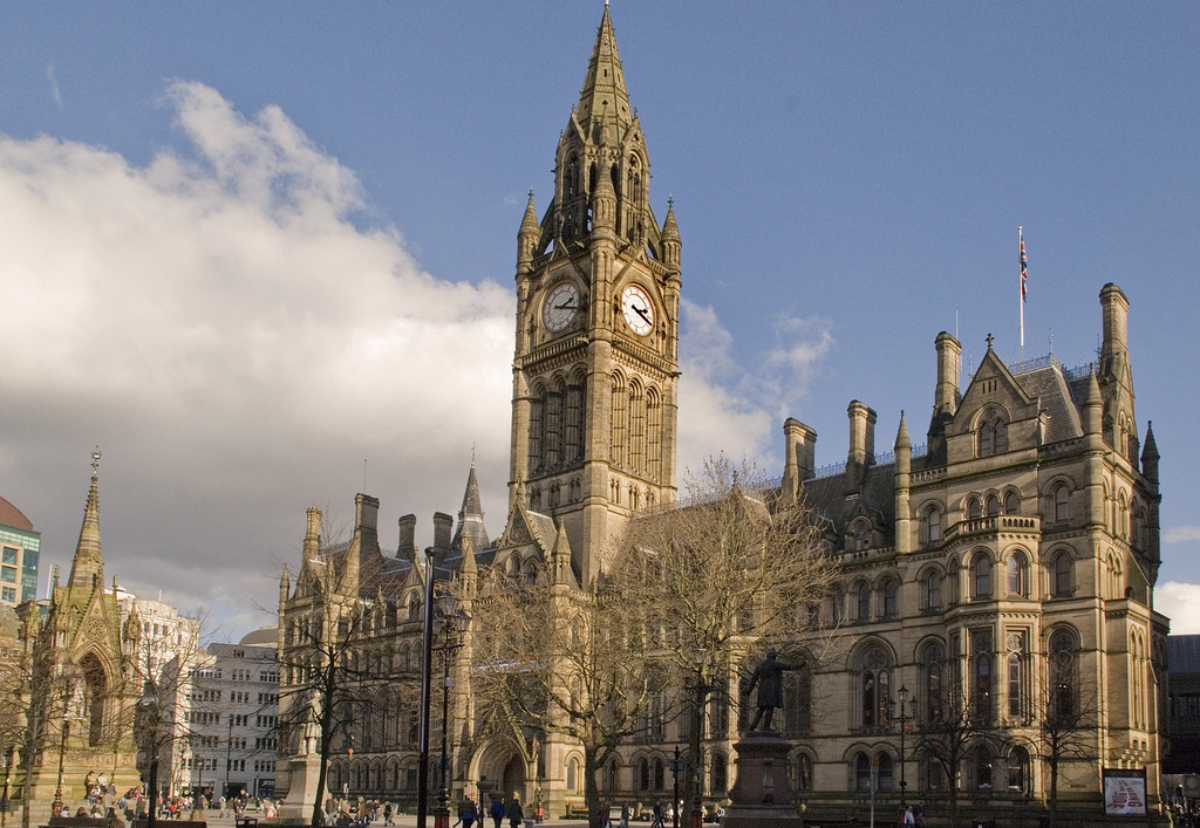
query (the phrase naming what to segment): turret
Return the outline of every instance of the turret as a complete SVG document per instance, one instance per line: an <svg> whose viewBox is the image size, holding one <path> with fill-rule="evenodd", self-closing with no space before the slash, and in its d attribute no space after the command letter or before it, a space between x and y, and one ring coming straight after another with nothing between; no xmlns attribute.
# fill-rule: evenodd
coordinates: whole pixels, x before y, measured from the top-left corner
<svg viewBox="0 0 1200 828"><path fill-rule="evenodd" d="M307 511L307 527L303 547L303 555L306 560L315 559L320 550L320 536L322 517L322 513L317 507L309 507Z"/></svg>
<svg viewBox="0 0 1200 828"><path fill-rule="evenodd" d="M661 260L664 265L675 268L680 267L681 257L681 242L673 206L673 197L668 202L668 210L664 221L660 239L661 249Z"/></svg>
<svg viewBox="0 0 1200 828"><path fill-rule="evenodd" d="M1103 401L1096 373L1089 372L1083 403L1086 453L1085 465L1086 516L1088 526L1102 526L1105 522L1104 459L1104 442L1102 432L1102 419Z"/></svg>
<svg viewBox="0 0 1200 828"><path fill-rule="evenodd" d="M1159 482L1159 462L1160 458L1152 428L1152 422L1148 422L1144 446L1141 457L1142 463L1142 472L1147 481L1157 486Z"/></svg>
<svg viewBox="0 0 1200 828"><path fill-rule="evenodd" d="M912 551L910 503L911 441L906 424L903 410L894 447L895 457L895 501L896 523L895 536L896 550L898 554L906 554Z"/></svg>
<svg viewBox="0 0 1200 828"><path fill-rule="evenodd" d="M517 275L519 279L527 275L531 268L534 254L541 232L534 204L533 192L531 189L525 213L518 234L518 260Z"/></svg>
<svg viewBox="0 0 1200 828"><path fill-rule="evenodd" d="M598 170L596 187L592 195L592 239L606 239L615 237L617 198L612 182L613 168L608 167L607 163L602 163Z"/></svg>
<svg viewBox="0 0 1200 828"><path fill-rule="evenodd" d="M552 583L556 585L566 585L569 581L568 577L570 572L571 552L569 541L566 532L565 524L560 521L558 525L557 532L551 555L551 571Z"/></svg>

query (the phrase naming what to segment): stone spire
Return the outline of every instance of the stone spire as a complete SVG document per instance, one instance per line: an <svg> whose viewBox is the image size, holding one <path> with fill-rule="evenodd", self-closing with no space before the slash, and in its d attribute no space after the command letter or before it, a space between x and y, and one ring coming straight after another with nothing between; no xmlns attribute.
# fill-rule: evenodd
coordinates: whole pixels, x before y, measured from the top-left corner
<svg viewBox="0 0 1200 828"><path fill-rule="evenodd" d="M477 479L475 462L472 460L461 508L458 513L458 525L451 546L462 549L463 536L469 536L473 548L477 550L487 548L489 541L483 520L484 516Z"/></svg>
<svg viewBox="0 0 1200 828"><path fill-rule="evenodd" d="M1142 453L1142 464L1144 476L1151 482L1157 484L1158 482L1160 456L1152 429L1152 422L1148 422L1145 440Z"/></svg>
<svg viewBox="0 0 1200 828"><path fill-rule="evenodd" d="M668 210L662 228L660 240L662 261L666 264L678 267L681 259L681 240L674 211L673 197L668 200Z"/></svg>
<svg viewBox="0 0 1200 828"><path fill-rule="evenodd" d="M560 520L551 554L551 568L552 582L558 585L567 584L570 570L571 550L564 523Z"/></svg>
<svg viewBox="0 0 1200 828"><path fill-rule="evenodd" d="M541 234L541 230L534 203L534 195L532 189L529 193L529 198L522 222L518 234L518 273L525 273L531 265L536 248Z"/></svg>
<svg viewBox="0 0 1200 828"><path fill-rule="evenodd" d="M608 117L616 119L619 134L634 121L609 9L606 4L576 110L576 115L580 123L588 127L592 121Z"/></svg>
<svg viewBox="0 0 1200 828"><path fill-rule="evenodd" d="M98 448L92 455L92 478L85 513L68 583L69 588L79 587L85 589L89 589L95 584L103 582L103 567L99 520L98 483L98 471L101 454Z"/></svg>

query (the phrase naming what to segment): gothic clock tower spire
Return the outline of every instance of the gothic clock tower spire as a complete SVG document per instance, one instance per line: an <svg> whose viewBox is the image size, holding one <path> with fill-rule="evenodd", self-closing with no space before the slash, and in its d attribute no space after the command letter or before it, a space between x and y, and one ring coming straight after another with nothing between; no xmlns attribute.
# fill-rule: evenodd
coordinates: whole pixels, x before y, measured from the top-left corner
<svg viewBox="0 0 1200 828"><path fill-rule="evenodd" d="M649 159L641 123L630 102L609 9L606 4L580 95L557 145L554 196L539 222L532 195L518 233L516 345L514 363L510 504L522 479L529 510L554 516L566 530L575 568L586 585L603 569L605 559L631 515L674 501L678 364L677 359L680 282L680 238L672 205L660 225L648 200Z"/></svg>

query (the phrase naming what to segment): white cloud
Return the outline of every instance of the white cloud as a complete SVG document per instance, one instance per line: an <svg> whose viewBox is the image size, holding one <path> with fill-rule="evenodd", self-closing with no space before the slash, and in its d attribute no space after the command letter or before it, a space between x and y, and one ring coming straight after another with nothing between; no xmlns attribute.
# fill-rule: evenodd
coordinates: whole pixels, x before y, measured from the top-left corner
<svg viewBox="0 0 1200 828"><path fill-rule="evenodd" d="M1200 585L1176 582L1166 582L1156 586L1154 593L1155 609L1171 619L1171 634L1200 634Z"/></svg>
<svg viewBox="0 0 1200 828"><path fill-rule="evenodd" d="M774 458L782 444L782 433L776 433L789 409L806 395L809 383L834 343L828 319L779 317L774 324L778 346L747 368L738 364L733 355L734 338L721 324L714 309L682 300L680 410L680 424L679 471L698 470L705 458L722 452L737 460L744 458L757 465L760 472L769 477L782 472Z"/></svg>
<svg viewBox="0 0 1200 828"><path fill-rule="evenodd" d="M107 149L45 137L25 141L0 136L0 237L0 304L6 311L0 347L0 471L4 492L42 531L43 566L70 564L88 486L90 451L98 442L105 453L100 477L105 567L132 591L173 602L185 610L206 607L228 635L268 622L281 564L295 565L308 505L331 509L335 526L351 521L354 493L363 489L382 500L380 532L384 545L395 545L397 517L411 511L420 518L418 543L428 542L432 511L456 511L475 445L489 531L497 535L506 516L513 296L506 286L445 281L420 270L395 228L357 228L352 220L370 205L355 175L317 147L277 106L244 118L215 89L177 81L165 92L184 142L178 151L161 150L144 168ZM745 372L731 358L732 339L710 310L687 304L681 394L679 473L719 450L758 461L771 445L773 414L750 401L749 389L775 382L772 359L764 371ZM810 362L801 355L786 361L791 371Z"/></svg>
<svg viewBox="0 0 1200 828"><path fill-rule="evenodd" d="M55 64L51 63L47 65L47 77L50 84L50 89L52 98L59 109L62 109L63 103L59 87L56 76L56 69Z"/></svg>
<svg viewBox="0 0 1200 828"><path fill-rule="evenodd" d="M167 588L186 607L211 601L220 618L246 609L247 591L259 602L303 534L304 508L331 505L346 517L362 480L362 460L369 457L368 490L384 499L390 519L412 509L426 521L433 510L456 508L474 443L479 443L481 473L499 497L506 479L512 296L506 287L445 282L420 271L393 230L357 230L349 219L365 202L355 175L320 150L275 106L244 119L216 91L195 83L175 83L167 91L191 155L162 152L144 169L100 148L43 137L25 142L0 137L0 241L6 253L0 280L6 335L0 339L0 421L5 431L0 460L7 495L43 530L44 560L68 564L87 486L86 455L97 441L105 452L101 486L106 565L134 589Z"/></svg>
<svg viewBox="0 0 1200 828"><path fill-rule="evenodd" d="M1177 527L1173 527L1164 533L1163 540L1166 544L1173 544L1195 542L1200 542L1200 527L1196 526L1181 526Z"/></svg>

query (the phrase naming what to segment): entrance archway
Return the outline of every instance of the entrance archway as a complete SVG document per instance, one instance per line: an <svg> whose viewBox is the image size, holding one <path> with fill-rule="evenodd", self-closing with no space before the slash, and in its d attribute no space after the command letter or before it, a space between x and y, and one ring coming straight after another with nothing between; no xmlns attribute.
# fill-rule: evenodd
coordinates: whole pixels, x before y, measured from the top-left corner
<svg viewBox="0 0 1200 828"><path fill-rule="evenodd" d="M523 804L528 802L525 789L526 777L526 762L518 755L514 755L505 766L502 775L502 792L506 800L510 798L515 794L520 797Z"/></svg>

